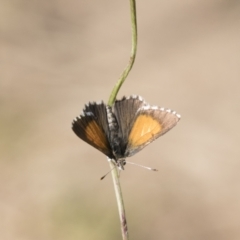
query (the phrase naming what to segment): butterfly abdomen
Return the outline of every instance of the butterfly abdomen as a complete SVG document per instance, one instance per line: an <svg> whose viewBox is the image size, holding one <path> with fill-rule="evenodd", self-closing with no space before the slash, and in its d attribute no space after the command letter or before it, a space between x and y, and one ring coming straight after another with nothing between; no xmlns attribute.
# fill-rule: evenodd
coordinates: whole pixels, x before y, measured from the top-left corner
<svg viewBox="0 0 240 240"><path fill-rule="evenodd" d="M108 135L109 140L115 160L116 160L122 155L121 150L122 150L121 145L121 138L119 135L119 125L115 116L113 112L112 113L112 109L110 106L106 106L107 113L107 117L109 128L109 137Z"/></svg>

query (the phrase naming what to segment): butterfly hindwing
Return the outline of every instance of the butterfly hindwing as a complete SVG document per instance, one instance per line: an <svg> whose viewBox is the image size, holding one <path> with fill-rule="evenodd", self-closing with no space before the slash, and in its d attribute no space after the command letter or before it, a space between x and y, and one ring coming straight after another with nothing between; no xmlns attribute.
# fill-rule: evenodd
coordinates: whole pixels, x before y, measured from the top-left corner
<svg viewBox="0 0 240 240"><path fill-rule="evenodd" d="M106 155L110 158L113 158L112 152L109 141L109 127L107 117L106 105L102 102L103 103L97 103L93 102L86 105L84 110L82 114L74 120L72 124L72 128L76 135L80 138Z"/></svg>
<svg viewBox="0 0 240 240"><path fill-rule="evenodd" d="M159 137L164 134L176 125L180 118L180 115L176 114L177 113L168 109L153 107L145 105L138 111L134 120L134 124L133 124L128 137L128 143L126 149L125 156L131 156L138 152L150 143Z"/></svg>

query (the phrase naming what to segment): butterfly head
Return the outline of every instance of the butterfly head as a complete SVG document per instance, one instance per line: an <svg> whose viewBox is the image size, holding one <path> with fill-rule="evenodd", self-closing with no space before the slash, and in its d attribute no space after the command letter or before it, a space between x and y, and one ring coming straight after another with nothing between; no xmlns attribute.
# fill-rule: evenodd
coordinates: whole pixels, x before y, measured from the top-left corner
<svg viewBox="0 0 240 240"><path fill-rule="evenodd" d="M119 170L124 170L124 166L126 165L126 161L125 158L121 158L117 160L116 161L116 166L117 166Z"/></svg>

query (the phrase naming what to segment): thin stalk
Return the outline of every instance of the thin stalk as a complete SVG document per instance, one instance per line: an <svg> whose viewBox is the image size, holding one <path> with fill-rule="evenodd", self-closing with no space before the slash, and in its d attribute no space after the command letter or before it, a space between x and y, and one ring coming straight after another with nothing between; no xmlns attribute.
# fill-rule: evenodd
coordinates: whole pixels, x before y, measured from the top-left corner
<svg viewBox="0 0 240 240"><path fill-rule="evenodd" d="M123 240L127 240L129 239L127 223L125 211L123 198L121 188L119 174L118 167L117 169L116 165L113 160L111 160L109 161L110 165L110 168L114 170L111 171L112 175L113 183L116 197L119 214L121 227L122 237Z"/></svg>
<svg viewBox="0 0 240 240"><path fill-rule="evenodd" d="M109 107L113 105L116 98L117 94L128 75L130 71L131 70L135 60L137 47L137 24L136 9L136 5L135 0L130 0L131 21L132 31L132 45L129 63L123 72L113 89L110 96L108 103ZM111 171L112 175L113 181L116 197L118 208L120 218L122 237L123 240L129 240L129 238L127 224L125 211L123 199L120 182L119 175L119 170L118 170L114 161L109 161L110 165L110 169L114 169Z"/></svg>
<svg viewBox="0 0 240 240"><path fill-rule="evenodd" d="M136 5L135 0L130 0L131 21L132 31L132 46L130 58L129 62L127 66L124 70L116 84L113 89L110 96L108 103L109 106L112 106L116 98L117 94L128 75L134 63L136 57L137 45L137 24L136 9Z"/></svg>

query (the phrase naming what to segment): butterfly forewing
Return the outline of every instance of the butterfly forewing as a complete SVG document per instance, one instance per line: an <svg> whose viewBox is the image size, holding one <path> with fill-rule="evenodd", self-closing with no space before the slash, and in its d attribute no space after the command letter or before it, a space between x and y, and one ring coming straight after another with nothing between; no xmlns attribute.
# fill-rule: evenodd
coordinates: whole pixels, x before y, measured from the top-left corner
<svg viewBox="0 0 240 240"><path fill-rule="evenodd" d="M76 135L80 138L106 155L110 158L113 158L112 151L109 143L108 136L109 133L107 117L106 106L104 103L97 103L93 102L95 103L90 103L87 105L85 107L82 114L73 121L72 128Z"/></svg>
<svg viewBox="0 0 240 240"><path fill-rule="evenodd" d="M126 156L132 156L153 141L159 137L164 134L176 125L180 118L176 113L168 109L159 108L157 107L143 106L138 112L134 120L134 123L130 131L128 139L128 143L126 149Z"/></svg>
<svg viewBox="0 0 240 240"><path fill-rule="evenodd" d="M127 98L125 97L124 97L120 100L116 100L114 104L114 113L118 122L119 128L119 135L121 139L122 149L124 153L126 148L129 139L128 139L130 131L133 125L138 111L142 106L146 105L145 101L139 96L131 96Z"/></svg>

